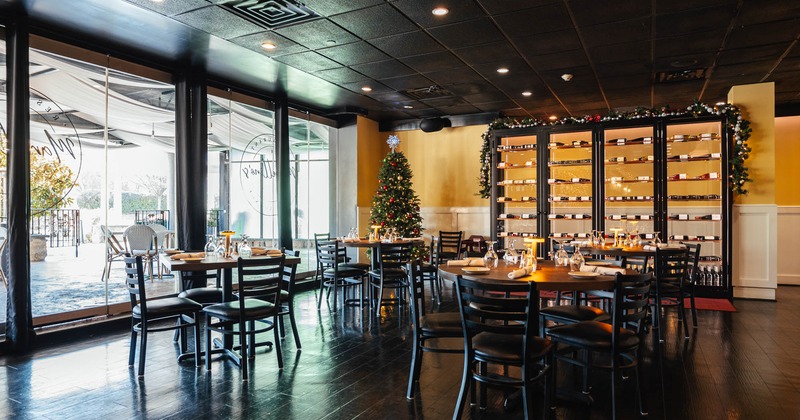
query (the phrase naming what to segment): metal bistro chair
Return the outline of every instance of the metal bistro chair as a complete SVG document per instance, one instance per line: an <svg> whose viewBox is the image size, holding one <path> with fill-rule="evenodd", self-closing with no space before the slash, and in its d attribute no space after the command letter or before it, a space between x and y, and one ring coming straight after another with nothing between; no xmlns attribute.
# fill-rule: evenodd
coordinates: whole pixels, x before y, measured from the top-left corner
<svg viewBox="0 0 800 420"><path fill-rule="evenodd" d="M136 224L126 228L123 234L125 244L126 252L134 256L141 256L147 262L150 279L153 280L153 266L154 260L158 258L158 249L156 243L157 237L155 231L149 226ZM160 264L158 268L159 278L161 277Z"/></svg>
<svg viewBox="0 0 800 420"><path fill-rule="evenodd" d="M180 329L182 338L180 349L182 354L186 353L185 340L187 327L194 326L194 357L196 366L200 367L200 330L198 321L199 313L202 309L202 305L190 299L178 297L171 297L152 300L147 300L143 269L142 256L129 256L124 257L127 287L129 291L132 310L132 320L129 359L129 366L134 366L137 338L138 334L142 333L139 339L139 361L138 376L144 376L147 342L147 333ZM179 319L177 324L163 321Z"/></svg>

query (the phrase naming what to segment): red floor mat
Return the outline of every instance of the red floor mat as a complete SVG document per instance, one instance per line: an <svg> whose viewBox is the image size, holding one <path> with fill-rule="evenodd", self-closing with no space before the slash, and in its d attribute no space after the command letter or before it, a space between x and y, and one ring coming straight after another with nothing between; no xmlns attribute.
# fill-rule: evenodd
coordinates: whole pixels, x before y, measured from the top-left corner
<svg viewBox="0 0 800 420"><path fill-rule="evenodd" d="M722 311L727 312L736 312L737 310L730 301L726 299L704 298L695 298L695 302L698 310ZM685 299L684 305L687 309L691 308L691 304L690 299Z"/></svg>

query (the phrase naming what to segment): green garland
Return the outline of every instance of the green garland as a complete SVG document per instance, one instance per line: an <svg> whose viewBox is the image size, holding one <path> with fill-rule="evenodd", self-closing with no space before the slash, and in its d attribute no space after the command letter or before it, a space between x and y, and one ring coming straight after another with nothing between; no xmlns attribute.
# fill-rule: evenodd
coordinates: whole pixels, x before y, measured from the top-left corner
<svg viewBox="0 0 800 420"><path fill-rule="evenodd" d="M667 106L660 109L652 109L640 107L628 113L610 112L605 118L599 115L579 117L567 117L553 121L546 121L533 118L516 119L512 118L498 118L488 125L487 129L482 135L483 142L480 155L481 165L479 183L480 187L479 194L482 198L490 198L492 186L490 178L493 130L500 129L526 128L530 127L596 123L608 121L629 120L658 117L683 116L689 115L696 117L715 115L727 117L727 127L733 134L733 145L730 149L729 161L731 165L730 187L733 192L740 195L745 195L749 192L744 188L745 184L752 181L745 163L752 149L746 144L751 134L750 122L743 118L741 110L733 104L727 104L716 106L710 106L696 101L684 110L672 110Z"/></svg>

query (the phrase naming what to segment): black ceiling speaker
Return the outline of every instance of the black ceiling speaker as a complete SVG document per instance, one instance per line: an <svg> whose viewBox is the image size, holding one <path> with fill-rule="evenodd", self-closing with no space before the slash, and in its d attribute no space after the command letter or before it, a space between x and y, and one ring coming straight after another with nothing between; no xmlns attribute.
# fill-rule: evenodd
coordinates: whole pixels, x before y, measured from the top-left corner
<svg viewBox="0 0 800 420"><path fill-rule="evenodd" d="M427 133L440 131L443 127L452 127L451 121L447 118L438 117L434 118L422 119L420 122L419 127L422 131Z"/></svg>

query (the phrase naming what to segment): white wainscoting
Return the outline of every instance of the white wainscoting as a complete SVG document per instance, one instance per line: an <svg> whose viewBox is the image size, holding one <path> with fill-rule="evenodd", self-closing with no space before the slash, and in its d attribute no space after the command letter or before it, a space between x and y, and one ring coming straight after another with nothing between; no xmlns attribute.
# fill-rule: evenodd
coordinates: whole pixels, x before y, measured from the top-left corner
<svg viewBox="0 0 800 420"><path fill-rule="evenodd" d="M778 247L777 210L777 205L735 205L733 211L733 274L734 296L738 298L750 298L774 300L777 286L777 251Z"/></svg>
<svg viewBox="0 0 800 420"><path fill-rule="evenodd" d="M777 279L778 284L796 285L800 285L800 255L797 250L800 250L800 206L779 206L777 216L777 238L778 246Z"/></svg>

